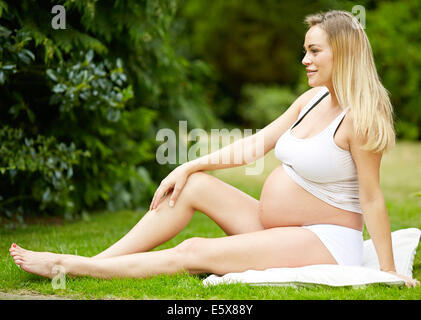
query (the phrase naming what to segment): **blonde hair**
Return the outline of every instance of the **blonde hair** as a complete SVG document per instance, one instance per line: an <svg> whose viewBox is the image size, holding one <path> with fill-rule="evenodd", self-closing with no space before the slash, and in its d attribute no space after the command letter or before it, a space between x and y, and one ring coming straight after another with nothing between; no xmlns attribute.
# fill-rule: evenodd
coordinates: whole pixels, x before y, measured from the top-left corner
<svg viewBox="0 0 421 320"><path fill-rule="evenodd" d="M333 10L327 12L309 15L304 19L309 28L316 25L320 27L327 33L333 52L334 61L332 79L334 90L341 108L349 106L353 115L353 123L356 134L364 139L363 151L387 152L395 145L394 114L388 91L384 87L379 79L375 65L372 50L366 34L359 22L353 15L345 11Z"/></svg>

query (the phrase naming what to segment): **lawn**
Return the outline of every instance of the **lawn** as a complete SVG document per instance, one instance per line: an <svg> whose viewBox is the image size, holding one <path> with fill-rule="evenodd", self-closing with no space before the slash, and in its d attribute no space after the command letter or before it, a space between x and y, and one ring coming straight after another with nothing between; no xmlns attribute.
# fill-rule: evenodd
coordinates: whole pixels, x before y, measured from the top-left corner
<svg viewBox="0 0 421 320"><path fill-rule="evenodd" d="M144 212L123 211L115 213L105 212L92 213L81 220L69 222L57 220L53 223L40 220L36 223L31 223L13 228L7 224L0 226L0 292L51 295L76 299L270 299L386 299L421 299L421 287L410 289L403 287L390 287L383 285L373 285L362 288L343 287L335 288L320 286L294 288L290 287L263 287L238 284L203 287L202 282L207 275L195 276L184 274L172 276L158 276L147 279L123 279L103 280L88 278L66 278L66 289L54 289L50 280L26 273L16 267L8 251L11 243L15 242L28 249L91 256L105 249L124 235L142 216ZM390 217L392 230L413 227L421 228L421 198L413 195L421 189L421 143L399 142L392 152L384 156L381 169L381 185ZM265 177L280 163L274 158L273 151L266 155L263 174L255 176L245 176L245 167L220 170L211 173L258 199ZM171 247L192 236L219 237L224 235L217 225L203 214L198 211L186 229L173 239L157 248L161 249ZM421 280L421 245L417 252L414 265L414 276ZM363 237L368 238L366 230Z"/></svg>

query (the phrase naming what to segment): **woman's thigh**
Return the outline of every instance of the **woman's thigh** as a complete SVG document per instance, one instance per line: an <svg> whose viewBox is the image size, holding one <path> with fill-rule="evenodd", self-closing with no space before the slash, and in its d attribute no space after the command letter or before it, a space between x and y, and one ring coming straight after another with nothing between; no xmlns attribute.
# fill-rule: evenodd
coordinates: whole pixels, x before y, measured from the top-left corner
<svg viewBox="0 0 421 320"><path fill-rule="evenodd" d="M309 230L299 227L278 227L255 232L219 238L194 238L186 240L177 247L179 255L185 259L185 269L190 272L195 273L206 273L225 274L231 272L240 272L251 269L256 270L263 270L268 268L291 267L298 267L317 264L338 264L325 246L315 234Z"/></svg>
<svg viewBox="0 0 421 320"><path fill-rule="evenodd" d="M264 229L260 221L258 213L259 205L259 201L249 195L229 184L209 174L202 172L197 172L190 175L176 202L175 207L177 206L177 202L184 203L205 214L218 224L224 231L228 235L232 235L252 232ZM169 206L168 204L170 197L169 193L160 205L160 210L164 209Z"/></svg>

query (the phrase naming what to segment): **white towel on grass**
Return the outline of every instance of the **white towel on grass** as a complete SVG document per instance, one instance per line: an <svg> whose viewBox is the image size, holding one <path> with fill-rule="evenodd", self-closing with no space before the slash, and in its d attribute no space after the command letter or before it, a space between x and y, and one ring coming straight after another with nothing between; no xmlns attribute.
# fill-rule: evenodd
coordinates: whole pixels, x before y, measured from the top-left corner
<svg viewBox="0 0 421 320"><path fill-rule="evenodd" d="M222 276L211 275L203 281L204 286L226 283L246 283L258 285L292 286L325 285L337 287L342 286L351 286L358 287L376 283L381 283L389 285L403 285L404 281L400 278L389 273L380 271L376 252L372 240L364 240L363 255L363 266L346 266L326 264L324 265L313 265L295 268L272 268L264 270L252 270L236 273L229 273ZM421 230L413 228L399 230L392 232L392 245L396 269L397 273L405 276L412 277L412 270L415 256L421 234Z"/></svg>

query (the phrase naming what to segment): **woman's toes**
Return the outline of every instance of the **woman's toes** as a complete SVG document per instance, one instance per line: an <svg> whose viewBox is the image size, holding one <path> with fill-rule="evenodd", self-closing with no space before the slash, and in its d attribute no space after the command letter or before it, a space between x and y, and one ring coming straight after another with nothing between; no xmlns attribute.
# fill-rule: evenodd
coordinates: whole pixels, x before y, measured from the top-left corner
<svg viewBox="0 0 421 320"><path fill-rule="evenodd" d="M17 254L22 255L24 254L22 251L15 249L14 249L10 251L10 253L12 256L19 255Z"/></svg>
<svg viewBox="0 0 421 320"><path fill-rule="evenodd" d="M17 253L18 254L13 255L13 259L15 260L19 259L17 260L22 260L23 258L23 256L22 255Z"/></svg>
<svg viewBox="0 0 421 320"><path fill-rule="evenodd" d="M9 251L12 255L16 253L23 254L24 254L29 251L22 248L17 245L13 246L9 249Z"/></svg>
<svg viewBox="0 0 421 320"><path fill-rule="evenodd" d="M13 243L10 248L11 250L15 250L19 251L21 248L15 243Z"/></svg>
<svg viewBox="0 0 421 320"><path fill-rule="evenodd" d="M23 262L23 259L16 259L14 260L15 264L20 266Z"/></svg>
<svg viewBox="0 0 421 320"><path fill-rule="evenodd" d="M18 251L22 251L20 252L25 251L24 249L16 244L15 243L15 247L14 248Z"/></svg>

